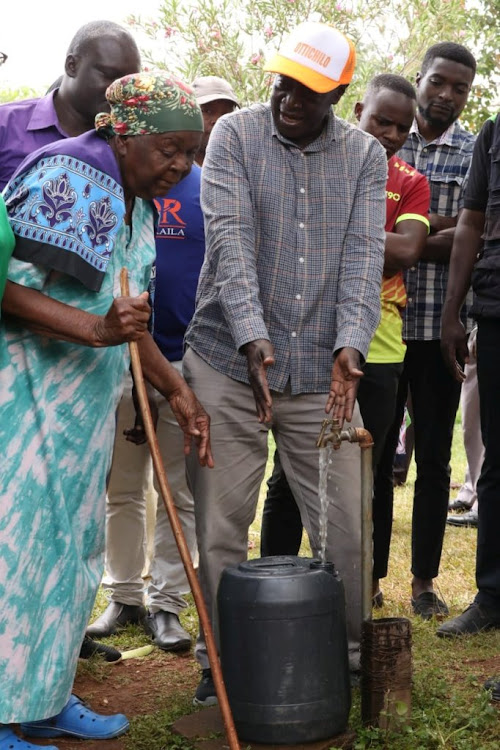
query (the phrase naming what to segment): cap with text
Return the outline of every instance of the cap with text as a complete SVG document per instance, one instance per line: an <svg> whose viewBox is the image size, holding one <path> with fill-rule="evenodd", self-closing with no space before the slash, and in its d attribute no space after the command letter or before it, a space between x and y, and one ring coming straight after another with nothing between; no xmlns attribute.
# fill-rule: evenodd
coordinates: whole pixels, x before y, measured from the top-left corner
<svg viewBox="0 0 500 750"><path fill-rule="evenodd" d="M327 93L340 85L350 83L355 69L356 54L353 42L332 26L317 22L304 22L296 27L283 42L280 49L264 66L265 70L287 76L296 80L317 93Z"/></svg>
<svg viewBox="0 0 500 750"><path fill-rule="evenodd" d="M195 95L197 102L200 106L216 100L227 100L239 107L240 106L236 95L231 86L226 80L217 76L201 76L194 79L191 85Z"/></svg>

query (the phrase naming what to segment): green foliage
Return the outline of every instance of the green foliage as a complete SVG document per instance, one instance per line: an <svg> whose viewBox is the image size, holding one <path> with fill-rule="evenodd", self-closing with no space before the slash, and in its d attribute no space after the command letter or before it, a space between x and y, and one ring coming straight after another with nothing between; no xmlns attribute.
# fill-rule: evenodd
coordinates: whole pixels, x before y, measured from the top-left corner
<svg viewBox="0 0 500 750"><path fill-rule="evenodd" d="M193 746L191 742L173 732L170 727L175 720L191 710L190 699L184 698L176 703L167 710L139 717L132 722L130 730L124 739L127 750L150 750L154 748L158 750L192 750Z"/></svg>
<svg viewBox="0 0 500 750"><path fill-rule="evenodd" d="M22 86L24 87L12 88L6 88L0 89L0 103L4 103L12 101L34 98L40 96L44 93L30 87Z"/></svg>
<svg viewBox="0 0 500 750"><path fill-rule="evenodd" d="M430 667L426 671L424 687L420 676L414 691L413 700L412 723L400 726L397 731L387 731L374 727L359 727L356 735L355 750L384 750L388 749L409 750L423 749L468 750L472 747L493 750L497 748L496 730L498 719L498 712L488 701L488 695L476 687L470 686L470 696L458 696L450 685L443 680L438 669ZM473 736L474 743L470 744Z"/></svg>
<svg viewBox="0 0 500 750"><path fill-rule="evenodd" d="M474 52L478 60L478 78L462 121L475 132L491 112L496 93L495 74L499 61L497 32L500 16L498 0L355 0L340 0L336 3L326 0L187 0L159 0L158 14L154 19L144 20L137 16L130 16L128 22L133 27L140 28L157 42L161 41L163 57L146 51L144 55L147 65L165 67L188 81L199 75L219 75L231 81L243 104L268 100L272 77L263 71L264 60L278 47L283 36L298 23L306 19L319 20L330 23L349 35L356 42L358 57L355 80L335 111L341 116L351 120L354 102L361 97L368 81L377 73L390 72L402 74L413 81L425 51L431 44L441 41L453 41L464 44Z"/></svg>

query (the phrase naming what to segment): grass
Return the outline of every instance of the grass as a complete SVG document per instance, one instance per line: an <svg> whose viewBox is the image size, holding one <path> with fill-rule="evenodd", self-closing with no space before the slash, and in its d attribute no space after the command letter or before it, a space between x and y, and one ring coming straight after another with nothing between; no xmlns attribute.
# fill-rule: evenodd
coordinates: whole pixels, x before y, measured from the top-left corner
<svg viewBox="0 0 500 750"><path fill-rule="evenodd" d="M413 633L413 685L411 723L392 733L363 727L361 723L359 690L354 690L350 725L357 733L356 750L367 748L398 750L496 750L500 747L499 710L489 702L489 696L481 687L485 679L500 673L500 630L460 639L440 639L435 636L436 623L422 621L412 615L410 604L410 554L411 516L415 470L412 465L406 486L396 488L394 528L388 577L382 582L385 604L379 616L399 616L411 618ZM452 615L461 612L473 598L476 590L474 577L476 530L447 527L445 537L440 576L436 579L437 589L448 604ZM168 728L178 716L193 710L184 686L180 686L179 700L170 710L133 720L131 732L127 740L127 750L186 750L191 746L170 733ZM466 465L459 416L455 428L452 458L452 478L459 482L463 480ZM131 627L110 641L122 649L144 645L148 640L139 629ZM257 515L250 532L250 539L254 544L250 556L258 556L260 523L265 486L263 486ZM195 637L197 629L197 616L192 602L181 618L184 625ZM99 594L95 615L105 606L104 596ZM308 545L304 540L302 554L309 554Z"/></svg>

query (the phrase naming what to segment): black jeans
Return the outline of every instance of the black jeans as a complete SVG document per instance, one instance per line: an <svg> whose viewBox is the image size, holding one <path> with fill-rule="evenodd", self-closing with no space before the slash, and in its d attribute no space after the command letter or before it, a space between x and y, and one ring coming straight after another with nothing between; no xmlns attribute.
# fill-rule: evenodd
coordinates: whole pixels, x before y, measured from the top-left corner
<svg viewBox="0 0 500 750"><path fill-rule="evenodd" d="M280 462L278 451L276 449L274 457L274 465L272 474L267 483L268 489L263 510L261 533L261 543L260 552L262 557L281 555L297 555L300 548L303 528L300 513Z"/></svg>
<svg viewBox="0 0 500 750"><path fill-rule="evenodd" d="M477 486L479 515L476 568L476 578L478 589L476 600L479 604L493 609L500 614L500 385L500 319L479 319L478 324L477 347L477 365L480 405L481 429L485 452L485 457Z"/></svg>
<svg viewBox="0 0 500 750"><path fill-rule="evenodd" d="M273 473L268 482L268 490L263 511L261 535L261 556L267 556L286 554L296 555L299 549L302 535L302 525L299 512L276 452ZM366 364L358 391L358 402L365 427L370 431L374 440L373 459L374 471L376 475L377 466L383 451L387 434L393 423L399 378L404 365L400 364ZM382 548L379 555L384 559L388 554L392 523L392 501L389 513L385 507L378 507L374 501L373 515L374 531L374 560L377 561L377 546ZM382 577L374 565L374 578Z"/></svg>
<svg viewBox="0 0 500 750"><path fill-rule="evenodd" d="M360 382L358 393L358 402L365 427L371 433L374 440L373 455L374 484L373 505L373 579L377 580L386 576L387 572L393 515L393 493L376 493L377 483L384 481L379 476L384 461L392 491L393 479L393 461L399 434L399 427L396 433L394 445L391 431L395 418L399 382L403 369L403 363L387 364L369 364L364 366L364 375ZM387 439L391 440L388 452Z"/></svg>
<svg viewBox="0 0 500 750"><path fill-rule="evenodd" d="M440 341L407 341L407 351L397 399L395 422L390 430L386 446L388 451L395 451L405 403L409 388L412 399L416 466L417 466L412 519L412 572L417 578L432 579L438 575L449 501L450 459L454 424L460 396L460 384L448 373L440 351ZM384 504L392 503L393 488L392 477L392 457L384 455L379 466L379 472L375 485L375 496ZM389 461L391 481L387 478Z"/></svg>

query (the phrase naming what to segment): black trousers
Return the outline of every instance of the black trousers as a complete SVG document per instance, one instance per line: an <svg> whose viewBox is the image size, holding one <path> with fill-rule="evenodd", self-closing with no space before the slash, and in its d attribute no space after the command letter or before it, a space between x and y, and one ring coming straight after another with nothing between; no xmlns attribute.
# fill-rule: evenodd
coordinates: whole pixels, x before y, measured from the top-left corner
<svg viewBox="0 0 500 750"><path fill-rule="evenodd" d="M276 453L273 473L268 482L268 490L263 511L261 535L261 556L267 556L286 554L298 554L302 535L302 525L299 512ZM380 458L384 450L386 438L394 420L399 377L404 366L400 364L367 364L358 391L358 401L364 424L374 439L373 460L375 476ZM377 561L377 547L380 551L378 555L383 561L388 555L392 523L392 495L389 509L377 505L374 500L373 516L374 528L374 560ZM375 563L374 568L374 578L382 577L378 569ZM392 480L392 458L395 451L394 447L391 458L391 482Z"/></svg>
<svg viewBox="0 0 500 750"><path fill-rule="evenodd" d="M403 370L403 362L394 364L366 364L358 392L358 402L365 427L370 431L374 440L373 455L374 483L373 506L373 580L384 578L387 574L393 515L393 462L399 435L399 427L396 432L394 443L393 426L395 421L399 381ZM390 485L390 492L377 493L377 483L385 483L380 474L383 465L385 468L387 481ZM392 441L388 449L388 440Z"/></svg>
<svg viewBox="0 0 500 750"><path fill-rule="evenodd" d="M500 319L480 319L478 323L477 348L477 365L480 405L481 429L485 452L485 457L477 486L479 515L476 569L476 578L478 589L476 600L479 604L493 609L500 614Z"/></svg>
<svg viewBox="0 0 500 750"><path fill-rule="evenodd" d="M410 390L413 406L413 417L416 467L417 467L412 518L412 574L423 579L432 579L438 575L449 501L450 459L454 424L460 397L460 384L448 373L440 351L440 341L407 341L407 351L397 399L395 420L388 437L386 445L388 453L393 451L392 458L387 454L382 457L375 485L376 502L388 505L393 495L392 462L407 395Z"/></svg>

